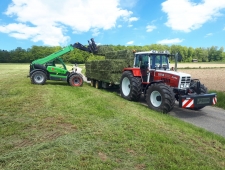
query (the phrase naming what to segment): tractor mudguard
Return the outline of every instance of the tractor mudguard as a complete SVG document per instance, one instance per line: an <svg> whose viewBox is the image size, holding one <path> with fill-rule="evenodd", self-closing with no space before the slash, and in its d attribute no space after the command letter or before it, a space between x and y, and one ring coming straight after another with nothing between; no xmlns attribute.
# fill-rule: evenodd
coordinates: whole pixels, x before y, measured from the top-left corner
<svg viewBox="0 0 225 170"><path fill-rule="evenodd" d="M47 77L48 75L48 74L45 70L41 69L35 69L31 71L27 77L31 77L32 74L37 71L41 71L45 73Z"/></svg>
<svg viewBox="0 0 225 170"><path fill-rule="evenodd" d="M146 85L146 86L143 92L144 92L144 94L145 96L148 89L148 87L152 84L158 83L162 83L164 81L160 80L155 80L157 81L153 81Z"/></svg>
<svg viewBox="0 0 225 170"><path fill-rule="evenodd" d="M83 75L79 73L71 72L68 77L71 77L73 75L81 75L79 76L83 77Z"/></svg>

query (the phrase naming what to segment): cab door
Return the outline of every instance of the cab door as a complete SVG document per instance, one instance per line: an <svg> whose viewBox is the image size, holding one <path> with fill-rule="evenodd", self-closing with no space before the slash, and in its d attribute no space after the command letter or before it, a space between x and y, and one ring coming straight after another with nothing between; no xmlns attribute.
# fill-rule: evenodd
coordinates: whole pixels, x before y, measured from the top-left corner
<svg viewBox="0 0 225 170"><path fill-rule="evenodd" d="M150 81L150 71L149 67L150 69L150 64L151 62L149 54L139 54L141 55L140 58L141 58L140 67L142 82L146 83L144 82L149 83Z"/></svg>

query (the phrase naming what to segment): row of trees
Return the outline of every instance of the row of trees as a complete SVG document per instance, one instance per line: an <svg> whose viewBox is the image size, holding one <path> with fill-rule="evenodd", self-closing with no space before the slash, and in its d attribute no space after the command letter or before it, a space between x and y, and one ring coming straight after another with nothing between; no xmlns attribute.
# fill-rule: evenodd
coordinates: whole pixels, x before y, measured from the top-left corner
<svg viewBox="0 0 225 170"><path fill-rule="evenodd" d="M167 50L172 54L174 54L178 52L182 57L182 62L190 62L193 60L191 59L196 59L201 62L205 62L220 61L225 60L225 55L224 48L222 47L218 48L217 46L213 46L209 48L195 48L177 45L167 46L169 45L151 44L153 45L139 46L134 46L108 45L109 48L114 50L114 51L127 49L131 50L144 51L154 50L161 51ZM10 51L0 50L0 63L29 63L39 58L42 58L49 55L62 49L62 47L56 46L58 47L36 46L32 46L32 47L25 50L20 47ZM63 60L67 63L83 63L89 60L92 60L98 58L99 56L94 55L87 52L76 49L62 56Z"/></svg>

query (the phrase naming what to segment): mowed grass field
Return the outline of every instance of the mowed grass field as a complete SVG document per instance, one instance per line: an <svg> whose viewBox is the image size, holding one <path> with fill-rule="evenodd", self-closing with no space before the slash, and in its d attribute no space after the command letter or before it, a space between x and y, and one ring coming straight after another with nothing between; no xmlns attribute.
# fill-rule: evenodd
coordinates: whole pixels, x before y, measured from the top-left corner
<svg viewBox="0 0 225 170"><path fill-rule="evenodd" d="M8 170L17 169L85 169L127 169L131 170L148 169L200 169L204 170L209 169L222 170L225 166L225 138L219 136L165 114L158 113L151 110L139 103L127 101L121 98L116 92L96 89L85 83L82 87L72 87L63 82L53 82L49 81L43 86L35 85L31 84L29 78L26 77L29 70L29 64L0 64L0 147L0 169Z"/></svg>

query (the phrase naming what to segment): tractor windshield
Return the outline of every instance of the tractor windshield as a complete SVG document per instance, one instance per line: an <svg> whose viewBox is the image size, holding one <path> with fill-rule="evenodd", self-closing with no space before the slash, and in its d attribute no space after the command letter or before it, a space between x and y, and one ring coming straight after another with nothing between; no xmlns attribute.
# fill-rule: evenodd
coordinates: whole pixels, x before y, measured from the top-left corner
<svg viewBox="0 0 225 170"><path fill-rule="evenodd" d="M150 58L152 58L151 67L153 69L169 69L169 64L168 57L166 55L162 54L155 54Z"/></svg>

